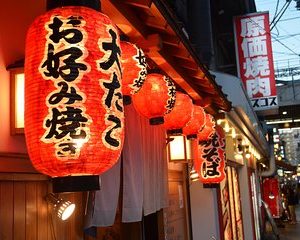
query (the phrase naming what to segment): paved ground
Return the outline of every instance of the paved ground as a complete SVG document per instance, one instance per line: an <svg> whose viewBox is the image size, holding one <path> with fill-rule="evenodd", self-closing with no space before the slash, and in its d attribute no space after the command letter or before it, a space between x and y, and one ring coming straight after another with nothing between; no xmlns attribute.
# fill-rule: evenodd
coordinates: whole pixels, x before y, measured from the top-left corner
<svg viewBox="0 0 300 240"><path fill-rule="evenodd" d="M279 239L277 238L272 234L271 233L267 234L266 235L263 239L264 240L300 240L300 205L298 205L296 209L297 219L298 220L297 224L293 225L290 224L286 222L284 222L284 228L278 228L279 232L280 232Z"/></svg>
<svg viewBox="0 0 300 240"><path fill-rule="evenodd" d="M297 224L293 225L291 225L287 223L285 223L285 228L279 228L280 234L280 240L300 240L300 206L298 205L296 209L297 219Z"/></svg>

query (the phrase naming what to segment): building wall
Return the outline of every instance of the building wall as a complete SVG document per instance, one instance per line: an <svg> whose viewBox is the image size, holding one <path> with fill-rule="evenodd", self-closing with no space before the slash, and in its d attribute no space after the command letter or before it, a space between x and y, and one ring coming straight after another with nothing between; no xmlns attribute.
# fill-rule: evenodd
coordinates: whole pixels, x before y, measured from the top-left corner
<svg viewBox="0 0 300 240"><path fill-rule="evenodd" d="M220 239L219 221L217 199L217 194L215 189L211 188L203 188L202 184L198 181L192 183L190 187L191 210L192 220L193 239L205 239L209 240Z"/></svg>
<svg viewBox="0 0 300 240"><path fill-rule="evenodd" d="M17 2L9 1L1 2L0 13L0 108L1 112L0 123L1 131L0 152L18 152L25 153L26 151L24 136L10 136L10 94L9 73L5 68L16 61L24 58L25 40L26 32L30 24L34 19L37 16L45 11L45 1L26 0L21 0Z"/></svg>
<svg viewBox="0 0 300 240"><path fill-rule="evenodd" d="M85 198L84 194L80 193L64 194L64 198L73 202L76 204L76 209L72 216L67 221L62 221L55 216L53 209L53 205L47 203L45 197L49 191L50 183L45 176L34 174L0 174L0 240L76 240L83 239L88 240L88 237L84 237L83 230L83 226L84 206Z"/></svg>

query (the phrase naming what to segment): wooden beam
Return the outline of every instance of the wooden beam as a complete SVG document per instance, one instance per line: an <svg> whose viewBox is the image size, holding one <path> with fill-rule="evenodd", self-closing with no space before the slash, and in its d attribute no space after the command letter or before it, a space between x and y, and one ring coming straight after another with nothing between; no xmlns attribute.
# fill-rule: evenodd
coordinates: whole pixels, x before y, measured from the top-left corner
<svg viewBox="0 0 300 240"><path fill-rule="evenodd" d="M0 181L48 181L49 179L49 177L45 175L39 174L33 174L15 173L0 173Z"/></svg>
<svg viewBox="0 0 300 240"><path fill-rule="evenodd" d="M142 8L148 9L150 7L152 0L124 0L125 3L128 4Z"/></svg>
<svg viewBox="0 0 300 240"><path fill-rule="evenodd" d="M162 43L164 44L164 48L166 48L170 55L174 56L175 57L180 59L192 61L192 59L190 55L187 51L180 48L175 47L171 45L166 44L168 43Z"/></svg>
<svg viewBox="0 0 300 240"><path fill-rule="evenodd" d="M146 39L142 38L131 38L130 41L136 43L137 45L138 46L143 49L144 52L146 53L150 51L159 51L162 49L163 45L162 40L159 34L150 34L152 35L148 35Z"/></svg>
<svg viewBox="0 0 300 240"><path fill-rule="evenodd" d="M27 154L20 153L0 152L0 172L11 172L18 173L16 172L25 173L38 173L32 165Z"/></svg>
<svg viewBox="0 0 300 240"><path fill-rule="evenodd" d="M137 38L149 35L149 31L142 23L141 25L140 19L138 19L135 12L127 5L117 0L103 0L102 2L101 0L102 11L109 16L118 27L126 34L130 37L135 38Z"/></svg>

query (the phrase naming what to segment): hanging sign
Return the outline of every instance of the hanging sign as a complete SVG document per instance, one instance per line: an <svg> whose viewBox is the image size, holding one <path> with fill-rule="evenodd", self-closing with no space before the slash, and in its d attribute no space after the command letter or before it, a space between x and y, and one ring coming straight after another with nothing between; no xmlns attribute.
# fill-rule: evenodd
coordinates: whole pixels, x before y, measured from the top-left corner
<svg viewBox="0 0 300 240"><path fill-rule="evenodd" d="M198 161L197 167L200 168L195 170L199 172L200 182L206 184L213 184L220 183L225 177L225 158L226 160L225 151L225 134L222 128L216 125L216 131L210 139L206 141L200 143L198 147Z"/></svg>
<svg viewBox="0 0 300 240"><path fill-rule="evenodd" d="M29 29L26 43L25 76L26 80L25 89L25 132L28 151L31 160L36 169L45 174L55 177L98 175L112 167L118 160L122 149L124 134L124 120L121 77L122 76L121 53L118 30L108 17L92 9L81 7L66 7L54 9L37 18Z"/></svg>
<svg viewBox="0 0 300 240"><path fill-rule="evenodd" d="M263 200L268 206L273 218L279 218L280 216L280 198L279 183L277 178L268 178L263 181Z"/></svg>
<svg viewBox="0 0 300 240"><path fill-rule="evenodd" d="M256 110L264 110L278 107L274 71L269 20L269 15L266 11L262 13L258 13L240 16L236 17L234 21L237 58L239 69L239 75L251 100L253 108Z"/></svg>

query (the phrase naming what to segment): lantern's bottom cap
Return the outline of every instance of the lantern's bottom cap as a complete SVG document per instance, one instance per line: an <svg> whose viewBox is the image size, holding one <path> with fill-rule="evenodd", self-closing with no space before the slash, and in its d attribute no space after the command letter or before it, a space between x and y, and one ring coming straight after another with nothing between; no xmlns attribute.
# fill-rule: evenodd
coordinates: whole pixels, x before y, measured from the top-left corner
<svg viewBox="0 0 300 240"><path fill-rule="evenodd" d="M126 105L130 105L132 103L131 96L127 95L123 95L123 104Z"/></svg>
<svg viewBox="0 0 300 240"><path fill-rule="evenodd" d="M100 189L99 176L97 175L90 175L86 176L76 176L58 177L52 178L52 182L53 192L55 193L68 192L72 192L93 191L98 190Z"/></svg>
<svg viewBox="0 0 300 240"><path fill-rule="evenodd" d="M186 136L188 137L187 138L188 140L195 139L197 138L197 134L190 134Z"/></svg>
<svg viewBox="0 0 300 240"><path fill-rule="evenodd" d="M183 133L182 129L169 129L171 130L167 130L167 133L170 135L181 135Z"/></svg>
<svg viewBox="0 0 300 240"><path fill-rule="evenodd" d="M159 125L164 123L164 118L162 117L153 117L155 118L150 118L149 121L150 125Z"/></svg>

